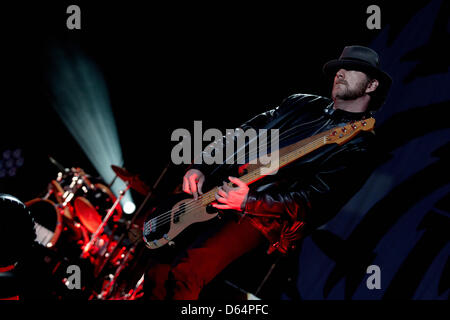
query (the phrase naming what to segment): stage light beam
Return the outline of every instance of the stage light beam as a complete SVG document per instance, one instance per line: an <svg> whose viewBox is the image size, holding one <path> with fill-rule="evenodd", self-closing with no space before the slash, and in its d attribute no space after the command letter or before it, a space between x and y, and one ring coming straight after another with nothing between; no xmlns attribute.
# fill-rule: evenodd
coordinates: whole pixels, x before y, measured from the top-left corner
<svg viewBox="0 0 450 320"><path fill-rule="evenodd" d="M49 78L53 96L53 101L52 105L69 131L78 143L99 174L107 184L115 179L115 174L111 168L111 165L123 166L123 157L114 117L112 112L107 88L101 73L95 64L79 50L74 50L69 53L56 47L51 53L52 61L52 66ZM117 178L111 188L115 195L119 195L121 190L125 190L127 185L121 180ZM122 198L121 205L134 202L129 191Z"/></svg>

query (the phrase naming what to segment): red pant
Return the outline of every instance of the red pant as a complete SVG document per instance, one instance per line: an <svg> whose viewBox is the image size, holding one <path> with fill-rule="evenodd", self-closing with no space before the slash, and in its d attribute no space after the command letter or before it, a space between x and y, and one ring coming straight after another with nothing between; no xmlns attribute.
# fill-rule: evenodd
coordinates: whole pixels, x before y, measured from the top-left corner
<svg viewBox="0 0 450 320"><path fill-rule="evenodd" d="M238 223L231 220L224 223L220 230L211 237L210 237L199 246L187 249L183 257L171 265L167 264L159 264L149 269L145 277L145 298L160 300L166 299L181 300L196 300L204 286L208 283L226 267L232 262L247 252L262 244L265 239L260 232L245 219Z"/></svg>

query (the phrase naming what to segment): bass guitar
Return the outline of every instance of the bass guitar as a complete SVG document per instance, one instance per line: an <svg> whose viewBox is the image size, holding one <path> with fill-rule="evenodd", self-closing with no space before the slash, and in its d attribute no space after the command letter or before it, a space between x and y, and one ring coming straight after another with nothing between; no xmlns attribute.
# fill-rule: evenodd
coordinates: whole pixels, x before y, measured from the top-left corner
<svg viewBox="0 0 450 320"><path fill-rule="evenodd" d="M166 204L155 209L143 225L143 238L146 245L149 249L156 249L168 244L174 244L173 239L189 226L195 223L202 222L212 219L217 216L218 212L208 212L208 207L216 200L215 195L219 188L216 187L198 197L198 200L193 200L191 196L185 193L178 194ZM373 130L375 122L375 118L369 118L364 120L351 122L343 126L336 127L302 140L279 150L279 169L289 164L323 146L334 143L341 145L350 140L361 131L369 131ZM248 185L270 174L269 165L261 165L258 160L256 164L245 164L245 174L239 177L243 181ZM232 187L232 182L228 184Z"/></svg>

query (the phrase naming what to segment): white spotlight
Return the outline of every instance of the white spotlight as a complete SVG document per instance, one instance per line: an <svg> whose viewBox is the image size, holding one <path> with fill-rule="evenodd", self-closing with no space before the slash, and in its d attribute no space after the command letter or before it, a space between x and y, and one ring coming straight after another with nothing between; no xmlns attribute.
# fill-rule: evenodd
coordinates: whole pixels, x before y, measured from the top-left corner
<svg viewBox="0 0 450 320"><path fill-rule="evenodd" d="M105 183L112 181L116 176L111 168L112 164L124 164L120 142L114 116L111 107L107 85L99 69L94 62L79 50L75 50L69 53L62 49L55 48L52 55L52 66L50 76L50 83L53 95L53 106L56 111L72 135L79 144ZM111 191L117 196L127 187L122 180L118 179L111 187ZM121 204L134 201L129 192L122 197ZM13 154L10 149L3 157L11 158ZM21 156L21 152L17 151L17 155ZM134 212L130 206L128 211ZM0 177L4 173L0 170Z"/></svg>
<svg viewBox="0 0 450 320"><path fill-rule="evenodd" d="M129 201L128 201L124 204L123 209L126 214L130 214L134 212L136 208L135 204L133 202Z"/></svg>

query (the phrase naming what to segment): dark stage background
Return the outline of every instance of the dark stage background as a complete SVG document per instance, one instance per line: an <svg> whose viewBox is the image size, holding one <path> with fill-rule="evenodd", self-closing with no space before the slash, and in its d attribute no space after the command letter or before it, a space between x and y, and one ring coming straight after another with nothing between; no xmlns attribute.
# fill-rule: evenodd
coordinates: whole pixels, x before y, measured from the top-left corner
<svg viewBox="0 0 450 320"><path fill-rule="evenodd" d="M324 63L339 56L344 46L356 44L369 46L379 52L382 66L395 80L386 104L376 116L378 133L390 155L379 166L364 186L333 220L304 241L299 255L290 258L289 263L296 271L291 279L295 289L283 291L282 299L374 299L391 298L414 299L447 299L449 292L449 208L448 153L450 132L447 116L450 105L449 36L449 2L423 0L398 4L375 1L345 2L298 2L294 5L267 3L244 4L239 2L143 4L139 2L121 1L116 3L85 1L3 5L1 11L2 56L1 63L2 86L0 151L21 149L24 161L13 177L6 174L0 179L0 192L12 194L25 201L42 194L50 180L55 178L58 171L48 160L49 155L67 167L79 167L96 176L96 170L52 107L54 89L47 80L58 66L51 55L57 49L71 55L83 55L98 67L107 89L119 136L125 167L152 185L170 159L170 152L174 144L169 138L175 128L193 129L193 120L203 120L203 128L234 128L252 116L274 107L290 94L302 92L329 96L330 85L320 72ZM381 30L368 30L366 7L375 3L381 7ZM72 3L81 7L81 30L68 30L66 9ZM366 268L372 264L381 266L381 290L368 290ZM181 179L182 168L172 168L162 183L161 190L173 188ZM232 266L223 279L230 279L251 292L254 288L234 274ZM137 205L144 198L132 190Z"/></svg>

